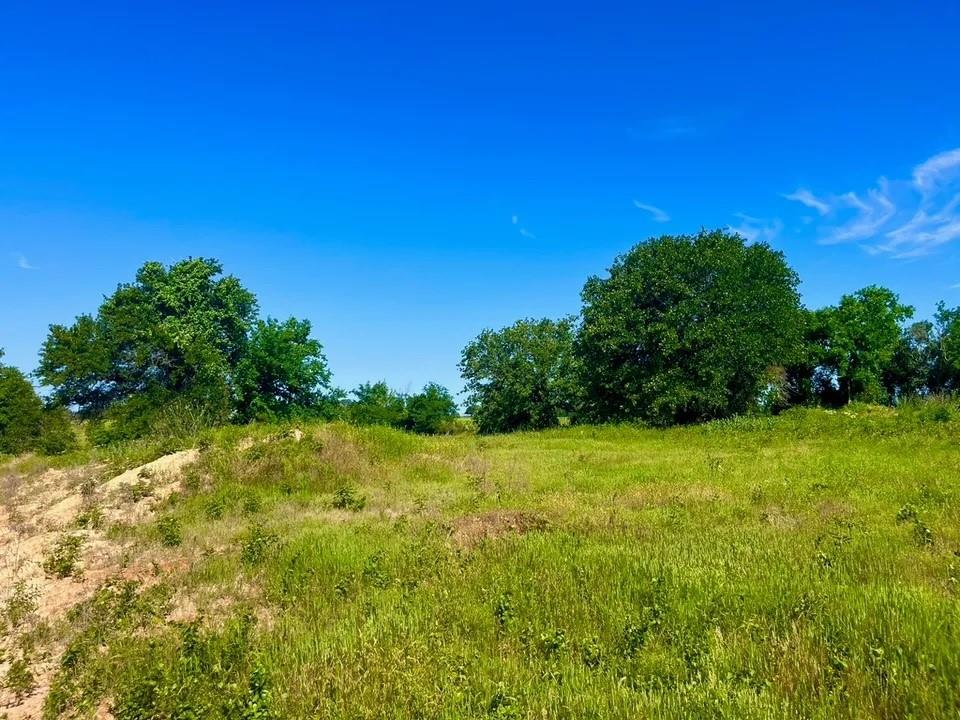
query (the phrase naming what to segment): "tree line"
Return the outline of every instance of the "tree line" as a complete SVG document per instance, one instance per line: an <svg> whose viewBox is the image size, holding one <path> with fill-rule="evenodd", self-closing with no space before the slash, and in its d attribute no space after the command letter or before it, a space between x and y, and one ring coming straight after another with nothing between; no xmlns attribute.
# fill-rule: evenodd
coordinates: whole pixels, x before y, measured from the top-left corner
<svg viewBox="0 0 960 720"><path fill-rule="evenodd" d="M889 289L872 285L842 297L836 305L813 310L803 307L798 292L799 278L781 253L762 243L751 244L734 233L717 230L690 235L654 237L617 258L606 277L590 277L583 286L580 318L521 320L499 331L485 330L464 349L460 363L470 410L481 433L552 427L565 418L573 422L642 422L657 426L708 421L750 412L777 412L794 405L839 406L853 401L890 404L912 397L951 393L960 389L960 310L940 304L933 320L908 323L915 311Z"/></svg>
<svg viewBox="0 0 960 720"><path fill-rule="evenodd" d="M423 433L443 432L459 416L455 400L445 388L431 382L421 392L407 395L392 391L383 383L362 385L350 394L334 387L321 343L312 337L309 320L260 318L256 297L233 276L225 275L219 261L193 257L167 267L154 261L143 264L132 282L122 284L102 302L96 313L79 315L71 325L52 325L41 349L36 379L51 391L43 403L26 377L13 367L0 367L0 452L13 453L35 448L52 452L66 450L70 439L62 431L69 412L85 422L88 438L97 445L156 433L185 434L216 424L297 417L342 418L364 423L388 424ZM51 442L56 417L57 443Z"/></svg>
<svg viewBox="0 0 960 720"><path fill-rule="evenodd" d="M584 284L580 317L521 320L501 330L484 330L463 349L459 366L465 384L468 410L481 433L547 428L565 422L641 422L658 426L705 421L748 412L776 412L795 404L839 405L853 401L895 403L907 397L955 392L960 384L960 309L940 305L933 320L907 324L914 314L891 290L873 285L841 298L837 305L810 311L800 303L798 278L781 253L762 243L752 244L735 234L719 230L649 239L616 258L606 277L590 277ZM433 382L416 394L401 395L382 382L363 384L349 393L334 387L322 345L312 337L309 320L260 318L256 297L214 259L192 258L168 266L150 261L102 302L96 313L79 315L71 325L51 325L34 377L51 392L41 401L26 375L0 364L0 453L33 449L61 453L75 441L70 417L82 419L92 442L102 444L159 432L186 433L215 424L296 417L340 418L361 424L383 424L424 433L448 432L458 427L456 402L447 389Z"/></svg>

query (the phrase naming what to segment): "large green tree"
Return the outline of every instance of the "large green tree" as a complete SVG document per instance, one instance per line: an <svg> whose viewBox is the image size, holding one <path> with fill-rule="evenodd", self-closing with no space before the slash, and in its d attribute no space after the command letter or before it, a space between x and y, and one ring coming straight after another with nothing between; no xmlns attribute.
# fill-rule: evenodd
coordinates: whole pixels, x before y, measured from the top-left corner
<svg viewBox="0 0 960 720"><path fill-rule="evenodd" d="M400 427L404 422L406 417L406 408L404 395L394 392L383 380L375 383L363 383L351 392L353 399L346 404L346 415L352 422L362 425L387 425Z"/></svg>
<svg viewBox="0 0 960 720"><path fill-rule="evenodd" d="M913 315L913 308L901 303L895 292L881 286L869 286L849 295L844 295L837 305L819 310L817 314L824 331L820 355L820 365L833 380L841 401L887 402L891 399L888 390L884 385L884 373L888 371L902 341L902 323Z"/></svg>
<svg viewBox="0 0 960 720"><path fill-rule="evenodd" d="M414 432L426 434L436 434L444 431L458 415L457 405L451 393L444 387L436 383L428 383L420 393L413 394L406 399L406 415L404 426Z"/></svg>
<svg viewBox="0 0 960 720"><path fill-rule="evenodd" d="M82 414L94 414L135 396L161 398L190 396L208 404L225 404L228 398L230 374L245 354L248 334L257 312L256 298L233 276L222 276L222 266L215 260L199 258L182 261L168 267L154 261L143 264L132 283L122 284L101 305L96 316L82 315L71 326L53 325L41 351L39 378L53 389L53 398L63 405L76 405Z"/></svg>
<svg viewBox="0 0 960 720"><path fill-rule="evenodd" d="M897 346L889 362L883 370L882 379L888 397L895 399L923 395L936 390L935 384L936 360L936 337L934 323L925 320L916 322L903 329Z"/></svg>
<svg viewBox="0 0 960 720"><path fill-rule="evenodd" d="M577 345L585 386L587 412L595 421L639 419L659 425L707 420L742 412L755 405L768 384L772 367L789 365L798 358L804 324L797 288L799 279L779 252L762 243L751 244L736 234L718 230L650 239L617 258L607 278L591 277L582 291L583 317Z"/></svg>
<svg viewBox="0 0 960 720"><path fill-rule="evenodd" d="M237 411L242 419L273 419L301 412L318 412L324 405L331 377L321 344L310 336L311 326L309 321L291 318L283 322L272 319L257 321L253 328L245 351L236 368L234 382Z"/></svg>
<svg viewBox="0 0 960 720"><path fill-rule="evenodd" d="M498 331L486 329L463 349L459 366L466 385L468 409L482 433L544 428L557 425L562 416L569 416L574 412L578 397L578 381L574 351L574 327L572 318L557 321L524 319Z"/></svg>
<svg viewBox="0 0 960 720"><path fill-rule="evenodd" d="M949 308L942 301L938 306L935 317L934 364L931 381L934 390L941 392L955 392L960 391L960 307Z"/></svg>
<svg viewBox="0 0 960 720"><path fill-rule="evenodd" d="M0 453L17 454L36 447L43 427L43 407L41 401L29 380L17 368L0 365ZM0 360L4 354L0 349Z"/></svg>

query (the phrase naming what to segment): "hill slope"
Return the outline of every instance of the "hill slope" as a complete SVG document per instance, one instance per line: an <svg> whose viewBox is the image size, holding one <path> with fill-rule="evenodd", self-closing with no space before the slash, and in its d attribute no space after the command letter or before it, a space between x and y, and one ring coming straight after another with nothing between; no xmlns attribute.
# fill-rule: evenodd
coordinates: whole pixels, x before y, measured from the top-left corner
<svg viewBox="0 0 960 720"><path fill-rule="evenodd" d="M779 417L664 431L583 427L508 436L420 438L390 430L339 425L227 428L194 439L191 447L130 446L58 459L56 469L33 457L3 465L4 699L9 717L222 718L861 717L954 717L960 708L955 678L960 677L960 472L957 423L863 408L840 413L798 411Z"/></svg>

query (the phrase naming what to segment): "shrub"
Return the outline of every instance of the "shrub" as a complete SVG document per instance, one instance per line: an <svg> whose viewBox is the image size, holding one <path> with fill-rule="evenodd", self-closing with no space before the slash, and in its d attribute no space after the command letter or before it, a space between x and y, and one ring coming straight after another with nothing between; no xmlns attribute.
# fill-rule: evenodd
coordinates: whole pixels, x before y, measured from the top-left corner
<svg viewBox="0 0 960 720"><path fill-rule="evenodd" d="M43 569L49 575L59 578L64 578L72 576L78 573L78 565L83 543L83 535L63 535L57 541L49 554L43 562Z"/></svg>
<svg viewBox="0 0 960 720"><path fill-rule="evenodd" d="M83 506L75 519L75 523L78 528L85 529L99 529L103 524L104 515L102 510L99 505L92 503L88 503Z"/></svg>
<svg viewBox="0 0 960 720"><path fill-rule="evenodd" d="M445 388L435 383L428 383L420 393L410 396L406 402L406 416L405 427L417 433L434 434L444 432L446 426L458 416L457 406L450 392Z"/></svg>
<svg viewBox="0 0 960 720"><path fill-rule="evenodd" d="M334 508L355 511L360 511L365 507L366 501L365 497L349 487L341 487L335 492L332 504Z"/></svg>
<svg viewBox="0 0 960 720"><path fill-rule="evenodd" d="M176 517L168 516L160 519L157 523L157 528L160 538L161 544L165 547L175 547L182 544L182 530L180 522Z"/></svg>
<svg viewBox="0 0 960 720"><path fill-rule="evenodd" d="M32 617L37 610L39 593L36 588L29 587L25 580L18 580L14 586L13 592L8 599L4 608L4 615L11 630L16 630Z"/></svg>
<svg viewBox="0 0 960 720"><path fill-rule="evenodd" d="M42 404L33 387L24 375L16 368L0 366L0 453L18 454L36 447L40 436L43 418Z"/></svg>
<svg viewBox="0 0 960 720"><path fill-rule="evenodd" d="M245 565L252 566L261 563L268 553L279 541L278 535L268 531L260 524L256 524L250 529L242 543L241 552L241 560Z"/></svg>
<svg viewBox="0 0 960 720"><path fill-rule="evenodd" d="M144 499L153 495L153 486L149 478L150 476L142 471L136 482L123 485L122 495L127 502L136 503Z"/></svg>
<svg viewBox="0 0 960 720"><path fill-rule="evenodd" d="M53 407L45 410L42 417L41 429L38 446L43 453L49 455L58 455L68 452L77 448L79 443L77 437L72 416L66 408L58 407Z"/></svg>
<svg viewBox="0 0 960 720"><path fill-rule="evenodd" d="M362 384L355 390L351 392L355 399L346 405L346 414L351 422L361 425L386 425L398 427L404 423L406 415L405 402L404 397L390 389L384 381L373 383Z"/></svg>
<svg viewBox="0 0 960 720"><path fill-rule="evenodd" d="M19 658L12 662L8 670L4 679L4 685L14 696L18 703L28 696L35 690L37 685L33 674L28 664L24 658Z"/></svg>

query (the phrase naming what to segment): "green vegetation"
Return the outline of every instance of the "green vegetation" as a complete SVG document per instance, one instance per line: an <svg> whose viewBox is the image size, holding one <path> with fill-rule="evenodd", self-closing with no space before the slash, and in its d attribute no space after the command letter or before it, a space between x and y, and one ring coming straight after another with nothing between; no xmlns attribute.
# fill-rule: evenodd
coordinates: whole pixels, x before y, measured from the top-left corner
<svg viewBox="0 0 960 720"><path fill-rule="evenodd" d="M811 311L800 306L797 277L780 253L721 230L652 239L616 259L608 277L587 280L580 318L524 320L498 331L485 330L463 350L460 363L472 419L459 418L453 395L433 382L414 394L397 393L384 382L362 384L349 394L336 388L308 321L258 319L256 298L211 259L146 264L92 314L50 329L36 377L51 390L45 404L21 371L0 366L0 454L41 451L2 463L0 518L11 534L58 531L55 542L31 544L34 588L13 572L4 603L3 694L13 704L40 688L46 720L109 714L118 719L233 718L948 718L960 714L960 532L959 459L960 311L940 305L934 319L906 325L914 312L888 289L872 286L842 297L836 306ZM47 621L49 591L66 580L85 600ZM58 662L51 682L44 662Z"/></svg>
<svg viewBox="0 0 960 720"><path fill-rule="evenodd" d="M76 407L80 416L100 421L93 435L96 442L104 443L150 434L165 425L181 425L186 435L204 426L233 419L276 418L295 413L319 413L330 376L320 344L309 337L310 322L291 319L284 322L256 320L257 299L232 276L219 277L223 269L217 261L199 258L182 261L169 267L150 261L139 270L133 283L123 284L102 303L96 316L80 315L71 327L53 325L42 349L38 377L53 389L52 399L60 405Z"/></svg>
<svg viewBox="0 0 960 720"><path fill-rule="evenodd" d="M142 554L157 549L189 560L180 571L148 587L113 579L64 621L66 647L46 702L45 718L87 717L104 702L115 718L635 718L773 718L956 717L960 671L960 538L957 447L960 406L926 401L894 409L854 404L841 411L793 409L777 417L744 418L668 430L582 426L500 436L417 436L377 426L302 425L302 440L279 425L209 431L196 442L205 448L158 527L145 526L129 538Z"/></svg>
<svg viewBox="0 0 960 720"><path fill-rule="evenodd" d="M430 434L456 431L455 421L458 416L456 402L447 389L435 383L428 383L421 392L407 396L391 390L384 381L374 383L364 383L352 392L353 399L347 401L343 409L343 416L358 425L381 425L407 429L417 433Z"/></svg>
<svg viewBox="0 0 960 720"><path fill-rule="evenodd" d="M241 419L274 419L288 417L292 414L315 412L324 409L326 401L325 392L329 390L330 375L320 343L310 337L311 323L290 318L284 324L272 319L257 322L251 332L248 346L237 367L235 380L238 412Z"/></svg>
<svg viewBox="0 0 960 720"><path fill-rule="evenodd" d="M513 431L520 429L540 429L558 425L561 417L573 415L578 405L578 375L574 344L574 323L572 319L557 321L544 320L523 320L499 331L485 330L463 350L460 366L468 395L468 407L481 433Z"/></svg>
<svg viewBox="0 0 960 720"><path fill-rule="evenodd" d="M96 315L80 315L71 326L53 325L42 348L36 377L51 390L46 410L27 379L17 369L0 367L0 454L36 449L48 454L66 453L79 443L72 413L83 421L81 441L103 446L134 438L164 438L174 445L212 426L257 421L344 419L359 425L384 425L424 434L454 433L475 427L482 434L540 429L578 423L641 422L654 426L695 423L747 414L774 414L795 405L838 407L854 401L896 405L912 398L954 394L960 386L960 310L940 304L933 320L906 325L914 311L888 289L873 285L841 298L835 307L803 309L797 291L799 279L781 253L726 231L702 231L696 234L651 238L615 259L607 277L591 276L584 285L580 318L521 320L500 330L485 329L462 350L460 365L472 427L458 418L456 401L446 388L431 382L412 396L396 392L384 382L364 383L349 393L334 387L322 348L307 320L258 319L257 298L213 259L188 259L169 266L150 261L102 303Z"/></svg>
<svg viewBox="0 0 960 720"><path fill-rule="evenodd" d="M435 383L428 383L420 393L414 394L407 398L405 404L405 418L403 427L417 433L428 434L436 434L447 430L451 422L457 418L458 414L456 403L449 391L445 388Z"/></svg>
<svg viewBox="0 0 960 720"><path fill-rule="evenodd" d="M43 406L33 387L24 375L18 369L0 365L0 453L18 454L34 447L40 435L43 424Z"/></svg>
<svg viewBox="0 0 960 720"><path fill-rule="evenodd" d="M800 278L788 267L783 255L762 244L748 245L738 236L716 230L692 236L663 236L639 245L616 260L607 279L590 278L583 289L583 321L578 344L585 381L586 415L595 420L643 420L659 425L709 420L749 411L761 395L768 368L790 364L800 353L802 317L797 287Z"/></svg>
<svg viewBox="0 0 960 720"><path fill-rule="evenodd" d="M819 377L831 379L840 398L849 401L854 399L871 402L884 402L890 398L890 389L884 386L884 371L889 368L902 344L901 324L912 315L913 309L900 303L897 295L885 288L871 286L851 295L843 295L838 306L823 309L815 314L815 324L822 341L813 347L818 351L817 365ZM829 393L831 389L824 387L821 392Z"/></svg>
<svg viewBox="0 0 960 720"><path fill-rule="evenodd" d="M48 575L61 579L75 575L80 572L79 562L84 538L78 534L65 534L58 538L51 551L44 561L43 568Z"/></svg>

